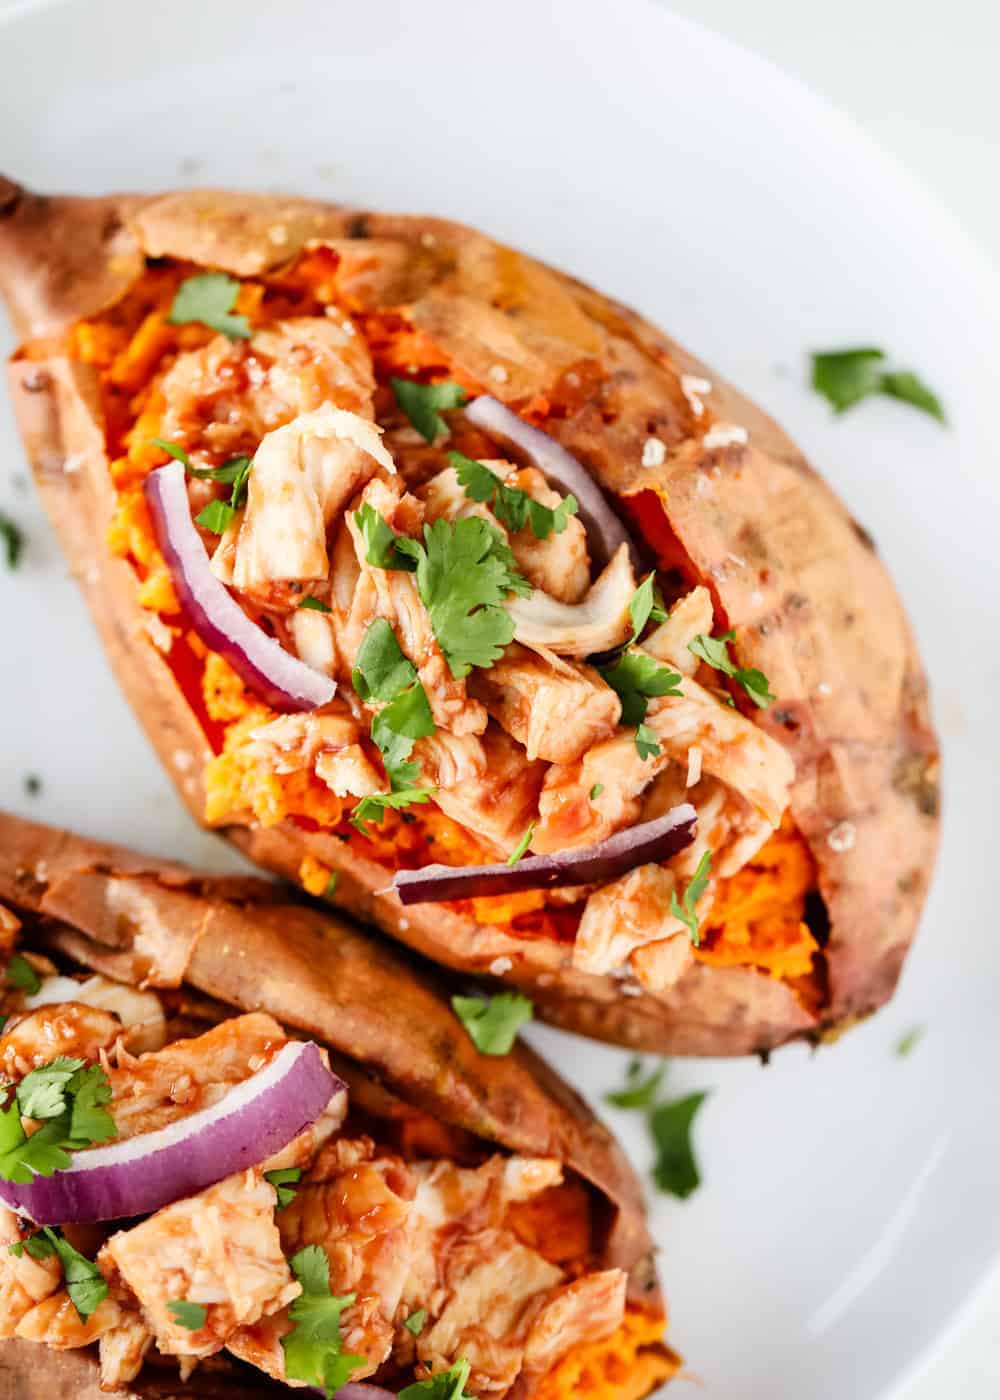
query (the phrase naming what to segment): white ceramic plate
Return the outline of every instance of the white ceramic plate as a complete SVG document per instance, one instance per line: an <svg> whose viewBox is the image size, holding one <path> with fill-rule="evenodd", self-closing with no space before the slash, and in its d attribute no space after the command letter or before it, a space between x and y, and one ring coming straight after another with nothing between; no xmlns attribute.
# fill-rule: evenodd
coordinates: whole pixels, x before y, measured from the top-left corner
<svg viewBox="0 0 1000 1400"><path fill-rule="evenodd" d="M763 62L641 0L507 0L493 7L461 0L282 1L180 0L155 8L125 0L78 1L10 10L1 31L0 128L8 172L41 189L149 188L199 182L285 189L463 218L575 272L648 312L782 418L874 534L908 601L931 674L946 752L947 824L942 864L920 940L893 1007L831 1049L790 1048L771 1064L675 1064L673 1085L714 1089L697 1131L706 1185L688 1204L653 1203L676 1340L711 1396L729 1400L868 1400L881 1394L933 1341L1000 1253L995 1177L1000 1145L996 1061L1000 969L987 850L1000 756L995 697L1000 684L996 374L1000 303L991 274L952 223L846 121ZM22 519L30 538L22 570L0 578L4 631L0 803L170 854L234 865L235 857L191 827L118 694L20 467L20 450L3 405L0 504ZM949 406L952 430L891 402L870 402L838 422L803 385L806 350L854 343L880 344L927 377ZM595 1099L621 1079L626 1056L544 1030L534 1038ZM643 1169L649 1150L628 1114L613 1119ZM892 1053L901 1031L926 1022L926 1038L906 1061ZM26 797L22 776L40 774L42 796Z"/></svg>

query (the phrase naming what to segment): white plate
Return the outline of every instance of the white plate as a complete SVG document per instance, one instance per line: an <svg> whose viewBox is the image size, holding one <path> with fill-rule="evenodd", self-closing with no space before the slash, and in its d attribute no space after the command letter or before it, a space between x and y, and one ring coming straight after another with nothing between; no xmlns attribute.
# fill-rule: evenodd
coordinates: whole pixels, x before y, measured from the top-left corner
<svg viewBox="0 0 1000 1400"><path fill-rule="evenodd" d="M706 1186L686 1205L659 1199L653 1209L673 1311L672 1335L711 1395L726 1400L870 1400L927 1348L1000 1253L995 1177L1000 1145L996 1061L1000 969L986 850L1000 754L995 716L998 668L996 373L1000 304L992 275L948 218L846 121L762 61L640 0L507 0L493 7L461 0L369 0L363 4L181 0L155 7L122 0L77 1L12 14L1 33L0 123L9 171L36 187L88 191L197 182L274 187L463 218L568 268L648 312L781 417L872 530L909 603L932 678L947 757L948 819L943 862L922 935L894 1006L833 1048L782 1052L772 1064L675 1064L673 1085L715 1089L697 1130ZM24 520L30 539L23 569L0 578L4 626L2 803L176 855L235 861L187 822L112 683L30 490L16 487L20 453L4 406L0 502ZM868 403L838 422L803 385L806 350L855 343L884 345L943 394L953 430L888 401ZM625 1056L545 1031L535 1038L595 1100L621 1078ZM892 1054L901 1030L926 1022L927 1037L907 1061ZM649 1157L636 1123L614 1115L641 1168ZM44 794L31 801L21 789L25 771L42 775Z"/></svg>

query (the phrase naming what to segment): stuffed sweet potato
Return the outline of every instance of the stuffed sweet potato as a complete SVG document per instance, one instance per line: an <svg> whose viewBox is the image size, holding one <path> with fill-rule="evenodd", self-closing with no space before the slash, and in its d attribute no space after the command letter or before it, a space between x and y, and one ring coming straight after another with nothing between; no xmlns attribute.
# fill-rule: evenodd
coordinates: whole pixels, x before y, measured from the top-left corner
<svg viewBox="0 0 1000 1400"><path fill-rule="evenodd" d="M568 1089L522 1045L501 1058L480 1055L438 991L398 956L330 914L285 900L273 883L210 877L0 814L0 930L3 966L0 1065L6 1093L0 1172L0 1396L98 1394L175 1396L274 1394L293 1381L336 1390L352 1376L359 1400L403 1392L412 1400L446 1393L420 1378L465 1375L469 1396L547 1400L639 1400L674 1372L637 1182L613 1141Z"/></svg>
<svg viewBox="0 0 1000 1400"><path fill-rule="evenodd" d="M901 606L867 536L775 424L641 318L586 287L472 231L437 219L378 215L304 200L199 191L154 197L38 198L11 184L0 202L0 279L24 341L10 366L14 406L38 482L121 681L192 812L265 866L330 897L442 963L521 986L546 1018L597 1037L673 1053L740 1054L827 1032L873 1010L891 994L919 916L937 843L937 753L923 675Z"/></svg>

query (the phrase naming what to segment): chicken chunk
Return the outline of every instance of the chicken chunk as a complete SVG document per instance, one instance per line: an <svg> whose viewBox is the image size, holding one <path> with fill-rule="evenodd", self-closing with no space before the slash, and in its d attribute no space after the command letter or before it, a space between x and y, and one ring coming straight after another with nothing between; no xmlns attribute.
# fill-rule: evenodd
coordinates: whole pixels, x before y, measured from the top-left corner
<svg viewBox="0 0 1000 1400"><path fill-rule="evenodd" d="M479 740L469 736L460 741L440 731L416 744L413 756L419 761L422 781L437 787L432 799L442 811L478 836L487 845L506 856L512 850L536 815L546 766L538 761L529 761L514 739L493 723Z"/></svg>
<svg viewBox="0 0 1000 1400"><path fill-rule="evenodd" d="M312 770L337 795L362 797L379 791L383 785L380 776L360 745L361 729L345 705L336 711L322 714L298 714L282 716L250 732L240 751L256 760L264 760L278 774Z"/></svg>
<svg viewBox="0 0 1000 1400"><path fill-rule="evenodd" d="M69 1350L87 1346L118 1327L122 1322L123 1310L115 1300L109 1297L104 1298L86 1319L81 1317L67 1291L61 1288L34 1306L20 1321L14 1335L22 1339L39 1343L56 1350Z"/></svg>
<svg viewBox="0 0 1000 1400"><path fill-rule="evenodd" d="M548 1300L532 1322L524 1350L522 1375L527 1383L544 1375L575 1346L592 1343L612 1335L622 1323L625 1312L627 1276L622 1270L613 1269L587 1275L563 1287Z"/></svg>
<svg viewBox="0 0 1000 1400"><path fill-rule="evenodd" d="M17 1244L22 1238L17 1216L5 1207L0 1207L0 1340L14 1336L21 1321L40 1303L62 1287L62 1267L57 1257L37 1260L25 1252L18 1257L10 1253L11 1245Z"/></svg>
<svg viewBox="0 0 1000 1400"><path fill-rule="evenodd" d="M137 1053L161 1048L166 1041L166 1020L159 996L151 991L145 991L96 975L80 981L70 977L54 976L43 979L38 992L25 998L25 1007L32 1010L42 1006L53 1006L73 1002L111 1012L121 1023L121 1043L130 1051Z"/></svg>
<svg viewBox="0 0 1000 1400"><path fill-rule="evenodd" d="M583 598L574 603L562 603L537 587L528 597L515 597L508 602L507 610L515 625L515 639L529 646L543 646L560 655L580 658L617 647L630 637L632 630L629 606L636 589L635 577L627 545L623 543Z"/></svg>
<svg viewBox="0 0 1000 1400"><path fill-rule="evenodd" d="M710 592L703 586L698 586L677 602L671 610L668 618L643 641L643 650L687 676L693 675L700 663L689 649L689 643L699 634L710 635L713 627L714 611Z"/></svg>
<svg viewBox="0 0 1000 1400"><path fill-rule="evenodd" d="M671 896L677 888L675 873L659 865L646 864L603 886L588 897L573 948L573 965L583 971L600 975L625 965L635 947L681 935L690 952L690 943L684 923L669 913Z"/></svg>
<svg viewBox="0 0 1000 1400"><path fill-rule="evenodd" d="M469 679L470 694L483 701L491 716L525 749L529 760L540 758L548 762L565 764L578 761L591 746L611 734L620 719L621 705L618 697L593 668L565 661L554 654L543 657L514 642L491 668L475 671Z"/></svg>
<svg viewBox="0 0 1000 1400"><path fill-rule="evenodd" d="M139 1313L122 1310L119 1322L100 1336L99 1343L99 1355L102 1390L112 1392L135 1380L154 1338Z"/></svg>
<svg viewBox="0 0 1000 1400"><path fill-rule="evenodd" d="M257 448L248 482L247 504L234 549L231 580L237 589L266 597L275 583L324 579L328 576L327 528L379 466L391 474L395 468L391 457L381 443L380 430L366 418L326 405L266 435Z"/></svg>
<svg viewBox="0 0 1000 1400"><path fill-rule="evenodd" d="M44 1006L10 1021L0 1041L0 1071L7 1080L18 1081L34 1068L61 1056L77 1057L89 1061L97 1061L102 1051L109 1051L123 1036L123 1025L112 1012L73 1001Z"/></svg>
<svg viewBox="0 0 1000 1400"><path fill-rule="evenodd" d="M346 317L335 316L291 318L254 333L248 341L234 341L221 334L202 348L179 355L160 383L165 406L160 436L186 448L197 459L204 452L214 461L242 452L251 456L266 433L327 404L371 418L374 386L370 357L362 337L356 335Z"/></svg>
<svg viewBox="0 0 1000 1400"><path fill-rule="evenodd" d="M137 1297L160 1352L200 1358L219 1351L240 1326L254 1325L265 1314L279 1311L300 1294L301 1286L291 1277L275 1221L275 1194L257 1167L226 1178L206 1190L161 1209L139 1225L113 1235L101 1251L98 1262L114 1269ZM204 1326L191 1330L176 1321L167 1304L183 1299L205 1307Z"/></svg>
<svg viewBox="0 0 1000 1400"><path fill-rule="evenodd" d="M136 1057L120 1051L116 1064L108 1064L107 1071L113 1094L111 1109L120 1140L158 1129L216 1102L231 1088L266 1066L287 1041L283 1031L273 1018L260 1012L231 1018L194 1039L178 1040L161 1050Z"/></svg>

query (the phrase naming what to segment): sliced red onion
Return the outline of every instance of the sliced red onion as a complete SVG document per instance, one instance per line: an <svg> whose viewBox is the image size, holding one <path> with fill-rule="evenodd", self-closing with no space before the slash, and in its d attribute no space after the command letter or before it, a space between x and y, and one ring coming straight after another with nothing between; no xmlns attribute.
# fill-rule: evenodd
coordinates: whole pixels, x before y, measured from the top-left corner
<svg viewBox="0 0 1000 1400"><path fill-rule="evenodd" d="M362 1383L349 1383L335 1393L334 1400L397 1400L397 1394L382 1387L361 1382Z"/></svg>
<svg viewBox="0 0 1000 1400"><path fill-rule="evenodd" d="M697 814L692 804L679 805L660 817L621 831L594 845L541 856L525 857L512 866L502 863L469 867L451 867L439 864L395 873L393 885L402 905L449 900L614 880L640 865L663 862L690 844L694 839Z"/></svg>
<svg viewBox="0 0 1000 1400"><path fill-rule="evenodd" d="M144 1215L269 1158L319 1117L334 1096L347 1087L328 1067L318 1046L312 1042L289 1042L265 1068L228 1091L220 1101L163 1128L115 1143L74 1153L71 1166L48 1177L36 1176L27 1185L0 1180L0 1202L39 1225L82 1223Z"/></svg>
<svg viewBox="0 0 1000 1400"><path fill-rule="evenodd" d="M256 694L274 709L282 711L309 711L331 701L337 684L288 652L249 618L211 569L209 558L191 516L184 467L179 461L173 461L149 474L144 487L157 541L166 561L182 607L198 637L212 650L223 656Z"/></svg>
<svg viewBox="0 0 1000 1400"><path fill-rule="evenodd" d="M637 547L595 480L579 461L550 435L528 423L492 396L480 395L465 408L465 416L475 425L490 435L519 449L550 482L576 497L579 508L579 516L586 529L595 563L600 567L607 563L623 542L628 545L634 568L639 572L642 562Z"/></svg>

